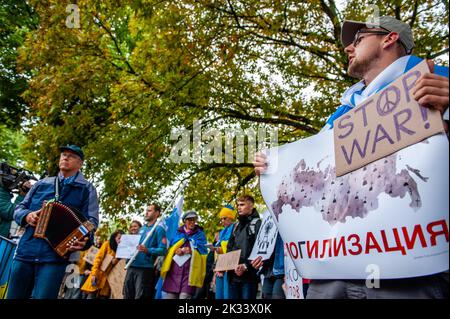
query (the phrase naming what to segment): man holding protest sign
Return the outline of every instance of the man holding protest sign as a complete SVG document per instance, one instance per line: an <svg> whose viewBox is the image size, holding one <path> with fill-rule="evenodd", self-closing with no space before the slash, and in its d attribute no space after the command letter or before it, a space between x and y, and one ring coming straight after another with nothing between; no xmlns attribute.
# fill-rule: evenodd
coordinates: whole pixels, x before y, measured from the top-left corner
<svg viewBox="0 0 450 319"><path fill-rule="evenodd" d="M141 235L140 242L141 243L138 247L139 252L129 268L127 270L124 286L124 299L153 299L156 284L154 263L157 256L162 256L166 254L167 250L166 232L162 227L158 225L154 232L146 243L142 244L147 235L153 228L157 220L161 213L160 205L152 204L147 207L145 218L146 224L141 227L139 233Z"/></svg>
<svg viewBox="0 0 450 319"><path fill-rule="evenodd" d="M364 116L366 109L378 107L380 103L361 107L361 102L366 101L380 92L398 78L423 61L415 56L410 55L414 46L413 36L409 25L391 17L380 17L376 23L370 23L351 21L344 21L342 28L341 38L349 59L348 74L362 80L345 91L341 100L342 104L334 114L328 120L324 130L332 128L339 125L343 126L348 125L342 121L343 115L349 112L358 104L360 113ZM388 280L382 280L377 288L369 289L364 280L331 280L327 279L313 280L308 291L308 298L444 298L448 296L448 272L426 276ZM413 84L403 83L407 94L407 100L411 97L422 106L436 110L443 114L448 111L449 95L448 69L434 65L433 61L427 61L431 73L423 73ZM411 113L404 112L402 120L396 119L397 141L402 136L413 134L411 127L406 127L405 122L411 118ZM374 143L368 147L374 152L378 142L384 139L390 142L391 138L383 127L378 127L375 136ZM266 156L258 155L254 161L255 172L259 175L267 169ZM389 113L390 109L381 109L381 113ZM430 127L424 122L426 130ZM388 103L384 103L384 107L389 107ZM443 126L448 130L447 122ZM368 132L366 141L370 138ZM448 120L447 114L443 117ZM446 237L448 243L448 230Z"/></svg>
<svg viewBox="0 0 450 319"><path fill-rule="evenodd" d="M256 269L251 266L251 263L248 259L251 253L262 222L257 211L254 207L254 198L248 194L237 198L238 220L234 225L227 247L227 251L230 252L237 250L241 250L239 263L235 270L228 272L229 288L229 299L256 299L259 280Z"/></svg>

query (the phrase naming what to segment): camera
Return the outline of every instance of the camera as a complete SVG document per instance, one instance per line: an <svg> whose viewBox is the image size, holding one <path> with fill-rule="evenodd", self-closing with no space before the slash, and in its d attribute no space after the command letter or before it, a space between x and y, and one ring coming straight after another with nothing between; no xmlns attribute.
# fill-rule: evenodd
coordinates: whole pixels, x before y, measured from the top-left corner
<svg viewBox="0 0 450 319"><path fill-rule="evenodd" d="M12 166L5 162L0 162L0 187L1 187L10 192L17 192L21 191L25 193L29 192L29 187L23 184L30 180L37 180L31 171L25 169L19 168Z"/></svg>

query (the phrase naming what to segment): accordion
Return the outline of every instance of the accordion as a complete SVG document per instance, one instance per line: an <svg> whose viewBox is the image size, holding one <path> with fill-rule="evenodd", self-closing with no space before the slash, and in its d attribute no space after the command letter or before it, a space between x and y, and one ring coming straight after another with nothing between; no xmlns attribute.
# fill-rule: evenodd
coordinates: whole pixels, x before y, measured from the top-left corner
<svg viewBox="0 0 450 319"><path fill-rule="evenodd" d="M87 235L94 229L94 225L81 213L75 209L69 207L59 202L54 201L46 204L41 210L36 228L33 236L37 238L42 238L46 240L59 256L64 257L68 257L68 249L75 241L81 239Z"/></svg>

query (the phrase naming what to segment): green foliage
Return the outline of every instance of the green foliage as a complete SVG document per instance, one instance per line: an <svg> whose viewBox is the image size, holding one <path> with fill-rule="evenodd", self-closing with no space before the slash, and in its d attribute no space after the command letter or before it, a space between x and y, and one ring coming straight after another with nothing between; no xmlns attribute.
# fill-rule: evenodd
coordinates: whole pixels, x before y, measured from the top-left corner
<svg viewBox="0 0 450 319"><path fill-rule="evenodd" d="M20 131L16 131L12 130L1 124L0 125L0 161L5 161L12 165L16 166L23 160L20 148L25 141L25 137Z"/></svg>
<svg viewBox="0 0 450 319"><path fill-rule="evenodd" d="M0 123L15 130L19 129L27 108L26 104L21 95L27 87L27 78L30 74L23 70L21 71L17 70L17 51L19 47L23 45L26 34L37 25L37 17L25 1L21 0L3 0L0 6Z"/></svg>
<svg viewBox="0 0 450 319"><path fill-rule="evenodd" d="M121 212L131 212L146 203L157 200L167 204L174 186L188 178L190 182L185 193L185 208L198 209L210 237L217 228L217 214L222 204L232 201L238 193L252 193L262 203L251 163L174 163L169 160L170 151L175 142L169 138L174 128L192 129L194 120L202 119L203 129L216 128L226 132L238 128L256 128L262 125L278 129L280 143L286 143L318 132L328 117L339 104L338 96L355 81L346 74L347 59L340 41L340 26L344 18L364 19L371 13L369 5L377 4L381 14L394 15L411 24L416 38L416 55L427 57L446 48L449 44L442 40L448 36L448 5L440 1L400 1L389 3L378 1L350 1L342 8L337 8L333 0L288 1L154 0L112 1L77 0L80 14L80 28L66 27L68 1L47 0L46 4L34 0L28 2L39 17L39 27L27 33L24 45L19 50L19 69L30 70L29 87L22 96L29 105L27 119L32 127L25 148L28 162L37 170L46 169L56 172L57 145L73 143L83 146L87 159L84 171L101 189L101 206L107 215L116 216Z"/></svg>

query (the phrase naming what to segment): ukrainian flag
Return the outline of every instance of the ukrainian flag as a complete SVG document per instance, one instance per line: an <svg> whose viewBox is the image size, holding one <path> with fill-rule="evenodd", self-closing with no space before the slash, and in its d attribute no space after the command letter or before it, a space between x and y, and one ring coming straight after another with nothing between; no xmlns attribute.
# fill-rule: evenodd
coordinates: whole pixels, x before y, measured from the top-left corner
<svg viewBox="0 0 450 319"><path fill-rule="evenodd" d="M16 247L16 244L12 241L0 236L0 299L5 299L7 291L12 261Z"/></svg>
<svg viewBox="0 0 450 319"><path fill-rule="evenodd" d="M206 272L206 265L207 249L204 245L207 243L206 238L203 231L199 231L189 236L184 233L178 232L174 239L173 238L173 243L169 249L161 269L161 276L164 280L170 269L175 251L175 250L181 247L188 240L190 243L192 251L192 258L190 266L189 279L189 286L202 287Z"/></svg>

